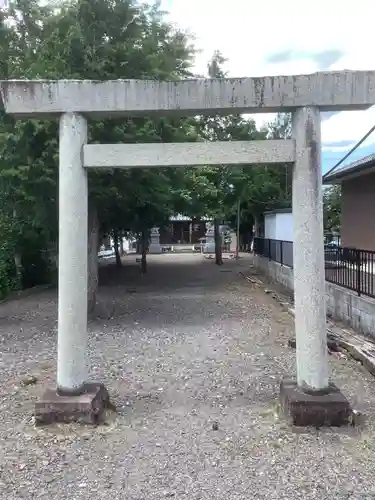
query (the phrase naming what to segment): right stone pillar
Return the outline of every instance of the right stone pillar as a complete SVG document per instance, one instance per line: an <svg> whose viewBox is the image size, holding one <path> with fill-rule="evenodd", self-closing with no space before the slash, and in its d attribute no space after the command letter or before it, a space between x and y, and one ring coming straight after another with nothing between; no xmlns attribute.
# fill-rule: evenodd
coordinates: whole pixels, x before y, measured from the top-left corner
<svg viewBox="0 0 375 500"><path fill-rule="evenodd" d="M293 115L293 134L296 146L296 159L293 175L293 230L294 236L293 255L295 302L295 320L297 359L297 382L300 387L312 390L318 390L327 389L329 382L326 324L325 285L325 273L323 231L323 208L321 158L320 113L317 108L300 108Z"/></svg>
<svg viewBox="0 0 375 500"><path fill-rule="evenodd" d="M323 202L322 189L320 113L317 107L304 107L296 110L293 115L293 136L296 148L296 158L293 173L293 230L294 236L293 253L296 351L297 381L283 381L281 385L281 402L284 409L291 417L294 425L339 425L347 423L350 413L349 405L346 399L329 380L326 322L324 246L323 235Z"/></svg>

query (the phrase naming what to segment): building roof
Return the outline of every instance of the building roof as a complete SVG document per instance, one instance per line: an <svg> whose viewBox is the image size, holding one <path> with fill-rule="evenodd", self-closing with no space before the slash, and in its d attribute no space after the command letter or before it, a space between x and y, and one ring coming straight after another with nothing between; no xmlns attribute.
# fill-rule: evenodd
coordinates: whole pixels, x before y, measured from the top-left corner
<svg viewBox="0 0 375 500"><path fill-rule="evenodd" d="M277 209L270 211L265 212L264 215L282 214L288 213L292 213L292 208L280 208L282 209Z"/></svg>
<svg viewBox="0 0 375 500"><path fill-rule="evenodd" d="M338 184L349 179L370 173L375 171L375 153L362 158L361 159L340 167L335 170L330 174L323 177L323 184Z"/></svg>
<svg viewBox="0 0 375 500"><path fill-rule="evenodd" d="M182 221L192 221L193 219L192 217L186 216L182 214L177 214L170 216L169 219L171 222ZM210 221L211 219L205 216L204 216L199 219L202 221Z"/></svg>

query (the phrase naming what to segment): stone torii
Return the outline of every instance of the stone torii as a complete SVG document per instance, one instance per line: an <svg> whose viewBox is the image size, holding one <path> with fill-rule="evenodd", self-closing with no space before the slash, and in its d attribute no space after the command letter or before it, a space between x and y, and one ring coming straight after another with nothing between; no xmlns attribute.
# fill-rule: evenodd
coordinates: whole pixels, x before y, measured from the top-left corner
<svg viewBox="0 0 375 500"><path fill-rule="evenodd" d="M58 118L60 122L59 139L59 267L57 387L46 391L36 406L36 422L79 420L94 422L100 420L103 408L108 403L108 393L101 383L89 383L87 356L87 235L88 209L87 169L95 167L106 168L127 168L235 164L244 165L293 162L294 273L297 374L296 381L283 380L280 391L282 405L296 424L341 424L347 422L350 410L348 402L336 387L330 384L326 340L325 281L323 232L320 112L365 109L375 104L375 71L346 71L333 73L327 72L307 75L233 79L201 79L167 82L135 80L95 81L60 80L56 81L1 81L2 103L6 112L17 118ZM206 115L240 113L272 113L279 112L293 112L293 140L167 144L121 144L109 145L87 144L87 120L125 116L180 115Z"/></svg>

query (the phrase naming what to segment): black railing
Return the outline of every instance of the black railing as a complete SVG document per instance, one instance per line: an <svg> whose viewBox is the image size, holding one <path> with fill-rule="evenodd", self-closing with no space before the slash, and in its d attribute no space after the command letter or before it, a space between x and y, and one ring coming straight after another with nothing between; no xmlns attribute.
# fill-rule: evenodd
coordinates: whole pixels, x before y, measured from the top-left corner
<svg viewBox="0 0 375 500"><path fill-rule="evenodd" d="M325 274L326 280L356 292L360 295L366 295L371 297L375 297L375 252L353 248L341 247L331 244L325 245ZM289 241L259 238L254 238L254 253L286 266L293 268L293 243Z"/></svg>
<svg viewBox="0 0 375 500"><path fill-rule="evenodd" d="M254 240L254 253L262 256L286 266L293 267L293 243L289 241L259 238L255 237Z"/></svg>

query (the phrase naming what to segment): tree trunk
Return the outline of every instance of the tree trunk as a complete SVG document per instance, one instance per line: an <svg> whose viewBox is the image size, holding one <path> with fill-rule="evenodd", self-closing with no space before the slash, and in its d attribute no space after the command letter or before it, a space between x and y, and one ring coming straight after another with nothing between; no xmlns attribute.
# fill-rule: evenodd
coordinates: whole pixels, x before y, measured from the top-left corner
<svg viewBox="0 0 375 500"><path fill-rule="evenodd" d="M22 277L23 271L22 260L22 256L20 252L16 252L14 255L14 262L16 270L17 282L16 286L18 287L16 288L22 289Z"/></svg>
<svg viewBox="0 0 375 500"><path fill-rule="evenodd" d="M253 228L250 228L248 237L249 243L248 247L248 251L251 252L253 247L253 241L254 237Z"/></svg>
<svg viewBox="0 0 375 500"><path fill-rule="evenodd" d="M238 199L237 208L237 219L236 238L236 259L239 259L240 243L240 230L241 210L241 206L240 199Z"/></svg>
<svg viewBox="0 0 375 500"><path fill-rule="evenodd" d="M141 261L141 271L144 275L147 271L147 259L148 239L148 229L143 229L141 235L141 254L142 252Z"/></svg>
<svg viewBox="0 0 375 500"><path fill-rule="evenodd" d="M223 264L222 253L222 239L220 234L219 225L219 220L215 218L214 223L214 228L215 248L215 257L216 263L217 265L221 265Z"/></svg>
<svg viewBox="0 0 375 500"><path fill-rule="evenodd" d="M142 244L142 238L141 234L138 233L137 235L136 246L136 252L137 254L141 254L142 248L141 250Z"/></svg>
<svg viewBox="0 0 375 500"><path fill-rule="evenodd" d="M122 265L119 247L119 239L118 232L116 231L114 231L113 236L114 243L114 247L116 262L116 266L118 267L122 267Z"/></svg>
<svg viewBox="0 0 375 500"><path fill-rule="evenodd" d="M89 202L88 213L88 283L87 287L88 297L88 315L90 316L94 315L95 311L96 302L98 286L98 254L100 242L99 237L99 224L97 211L95 206Z"/></svg>
<svg viewBox="0 0 375 500"><path fill-rule="evenodd" d="M120 255L121 257L124 256L124 240L123 236L121 236L119 237L120 251Z"/></svg>
<svg viewBox="0 0 375 500"><path fill-rule="evenodd" d="M260 226L259 222L257 218L254 218L254 227L253 234L254 232L254 237L259 237L260 235Z"/></svg>

